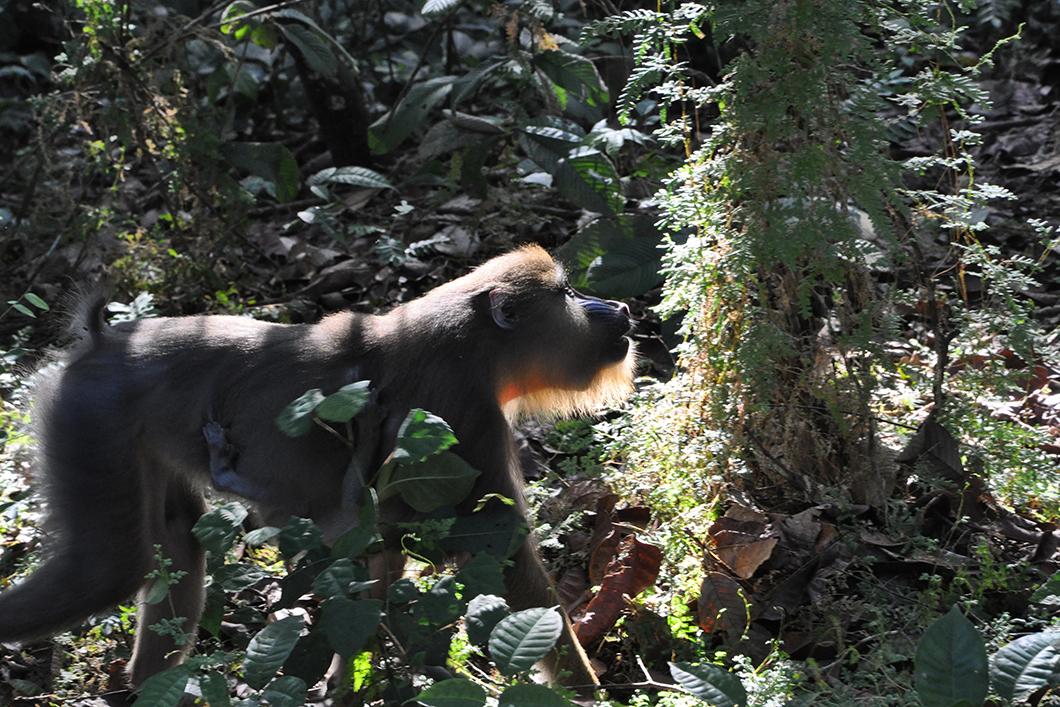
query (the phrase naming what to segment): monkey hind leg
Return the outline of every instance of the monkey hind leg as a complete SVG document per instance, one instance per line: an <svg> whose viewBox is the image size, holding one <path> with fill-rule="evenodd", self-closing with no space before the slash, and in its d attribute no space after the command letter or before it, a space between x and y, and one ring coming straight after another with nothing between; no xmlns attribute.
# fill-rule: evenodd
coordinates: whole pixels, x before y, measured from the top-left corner
<svg viewBox="0 0 1060 707"><path fill-rule="evenodd" d="M27 579L0 593L0 641L23 641L53 634L73 625L133 594L142 583L150 561L150 549L144 540L142 506L138 479L108 473L94 474L92 469L61 469L59 474L50 473L49 501L50 523L57 536L49 558Z"/></svg>
<svg viewBox="0 0 1060 707"><path fill-rule="evenodd" d="M183 576L169 588L168 597L154 603L144 601L151 585L144 587L141 597L136 639L129 671L133 685L138 686L153 674L179 663L194 644L195 631L203 609L205 568L204 551L190 530L206 509L202 494L189 487L180 479L172 478L165 485L164 496L152 504L149 521L153 543L160 545L162 557L170 561L168 572L183 572ZM183 639L161 634L149 628L160 622L181 619L178 632L183 632Z"/></svg>

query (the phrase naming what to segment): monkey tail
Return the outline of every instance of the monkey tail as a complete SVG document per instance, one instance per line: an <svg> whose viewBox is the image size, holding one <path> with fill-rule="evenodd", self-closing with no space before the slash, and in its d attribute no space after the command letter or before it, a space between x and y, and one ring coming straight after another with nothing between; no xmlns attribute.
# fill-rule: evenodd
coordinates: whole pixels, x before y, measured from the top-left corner
<svg viewBox="0 0 1060 707"><path fill-rule="evenodd" d="M52 458L47 461L46 477L50 514L53 552L36 571L22 581L0 592L0 642L23 641L53 634L71 626L133 594L143 584L152 559L151 548L144 531L143 498L138 479L88 463L83 468Z"/></svg>
<svg viewBox="0 0 1060 707"><path fill-rule="evenodd" d="M83 339L87 338L92 346L98 345L105 331L108 327L104 317L104 312L107 302L107 297L102 291L96 290L84 296L75 304L69 323L69 333L76 338Z"/></svg>

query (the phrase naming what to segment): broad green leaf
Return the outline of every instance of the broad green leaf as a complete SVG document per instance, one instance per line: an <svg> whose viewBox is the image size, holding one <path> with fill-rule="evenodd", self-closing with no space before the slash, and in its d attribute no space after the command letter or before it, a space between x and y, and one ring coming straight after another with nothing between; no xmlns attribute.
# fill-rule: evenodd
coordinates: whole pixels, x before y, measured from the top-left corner
<svg viewBox="0 0 1060 707"><path fill-rule="evenodd" d="M469 599L478 595L500 595L505 593L505 587L502 564L497 558L486 553L478 553L468 562L464 564L456 575L457 580L464 586L463 597Z"/></svg>
<svg viewBox="0 0 1060 707"><path fill-rule="evenodd" d="M415 408L409 411L399 428L393 459L401 463L422 461L457 444L457 439L450 426L441 418L425 410Z"/></svg>
<svg viewBox="0 0 1060 707"><path fill-rule="evenodd" d="M484 552L500 559L506 559L512 556L524 542L528 532L527 524L518 510L498 502L491 502L484 509L467 516L458 517L447 536L441 540L442 548L451 553L462 552L477 553Z"/></svg>
<svg viewBox="0 0 1060 707"><path fill-rule="evenodd" d="M499 696L498 707L571 707L572 703L548 687L534 684L521 684L509 687Z"/></svg>
<svg viewBox="0 0 1060 707"><path fill-rule="evenodd" d="M333 422L345 422L350 420L358 414L368 402L370 395L370 381L358 381L344 386L334 393L327 396L319 402L314 412L322 419Z"/></svg>
<svg viewBox="0 0 1060 707"><path fill-rule="evenodd" d="M48 311L50 308L48 304L41 298L37 295L31 292L26 292L24 296L25 300L38 309L44 311Z"/></svg>
<svg viewBox="0 0 1060 707"><path fill-rule="evenodd" d="M338 60L335 56L329 42L316 31L307 27L296 24L280 24L279 26L286 39L294 45L310 69L316 73L326 78L334 77L338 68Z"/></svg>
<svg viewBox="0 0 1060 707"><path fill-rule="evenodd" d="M983 639L977 630L954 605L950 611L927 628L918 645L914 661L916 690L924 707L950 707L963 701L971 705L980 705L986 698L988 686L988 665Z"/></svg>
<svg viewBox="0 0 1060 707"><path fill-rule="evenodd" d="M469 640L475 645L485 645L488 641L491 633L496 625L503 619L510 615L510 610L504 598L496 595L478 595L470 600L465 617L466 628Z"/></svg>
<svg viewBox="0 0 1060 707"><path fill-rule="evenodd" d="M607 250L591 263L587 271L588 286L592 291L609 298L623 298L641 296L662 281L660 239L631 238L624 240L611 240Z"/></svg>
<svg viewBox="0 0 1060 707"><path fill-rule="evenodd" d="M591 211L608 214L616 214L622 212L624 205L620 180L614 165L604 153L589 147L577 147L558 163L552 172L556 188L563 196L576 205Z"/></svg>
<svg viewBox="0 0 1060 707"><path fill-rule="evenodd" d="M346 166L342 167L332 167L326 168L316 173L308 179L307 184L313 186L329 183L337 183L366 188L389 189L395 189L384 176L373 170L367 168L354 166Z"/></svg>
<svg viewBox="0 0 1060 707"><path fill-rule="evenodd" d="M156 578L152 583L148 591L142 597L141 601L146 604L151 605L159 603L168 596L170 584L161 578Z"/></svg>
<svg viewBox="0 0 1060 707"><path fill-rule="evenodd" d="M313 551L322 548L322 532L310 519L292 517L280 533L278 537L279 548L284 557L291 558L303 551Z"/></svg>
<svg viewBox="0 0 1060 707"><path fill-rule="evenodd" d="M558 50L540 52L534 58L534 64L557 85L581 97L583 101L591 106L598 107L608 102L608 93L592 61L587 58Z"/></svg>
<svg viewBox="0 0 1060 707"><path fill-rule="evenodd" d="M462 0L426 0L421 9L421 13L426 16L435 15L440 14L453 9L459 5Z"/></svg>
<svg viewBox="0 0 1060 707"><path fill-rule="evenodd" d="M331 564L318 575L313 584L313 593L322 598L327 598L339 596L347 596L348 588L355 580L354 566L352 560L345 558L340 558Z"/></svg>
<svg viewBox="0 0 1060 707"><path fill-rule="evenodd" d="M1060 687L1060 631L1051 630L1023 636L1001 648L993 657L991 665L991 677L993 686L996 692L1007 700L1020 701L1030 693L1045 687Z"/></svg>
<svg viewBox="0 0 1060 707"><path fill-rule="evenodd" d="M229 502L208 512L201 516L192 528L192 532L206 551L210 553L215 561L222 559L227 550L231 548L247 514L246 508L238 502Z"/></svg>
<svg viewBox="0 0 1060 707"><path fill-rule="evenodd" d="M323 401L325 397L320 389L314 388L307 391L285 407L276 418L276 423L280 430L289 436L294 437L302 436L308 433L312 427L313 415L318 405Z"/></svg>
<svg viewBox="0 0 1060 707"><path fill-rule="evenodd" d="M455 454L448 452L441 452L421 462L395 464L391 462L381 472L377 487L381 502L398 494L411 508L424 513L428 513L442 507L455 505L467 497L480 473Z"/></svg>
<svg viewBox="0 0 1060 707"><path fill-rule="evenodd" d="M1038 603L1047 603L1060 604L1060 586L1060 571L1057 571L1031 594L1030 601ZM1051 598L1055 600L1051 602L1047 602Z"/></svg>
<svg viewBox="0 0 1060 707"><path fill-rule="evenodd" d="M321 612L320 625L324 631L333 650L344 657L352 656L361 650L370 638L374 636L381 619L382 601L371 599L353 600L343 597L334 597L324 602Z"/></svg>
<svg viewBox="0 0 1060 707"><path fill-rule="evenodd" d="M557 607L547 608L537 607L518 612L503 619L496 625L490 635L488 643L490 655L502 674L511 675L529 669L552 649L561 634L563 626L563 619Z"/></svg>
<svg viewBox="0 0 1060 707"><path fill-rule="evenodd" d="M612 298L639 296L661 283L661 249L662 235L656 227L653 218L645 215L623 215L616 217L604 217L594 220L578 231L572 239L559 249L558 256L568 264L572 282L594 294Z"/></svg>
<svg viewBox="0 0 1060 707"><path fill-rule="evenodd" d="M252 3L246 0L237 0L226 7L222 13L221 20L220 29L222 33L232 35L235 39L239 40L243 39L250 25L254 20L254 18L243 20L237 19L255 10L258 8Z"/></svg>
<svg viewBox="0 0 1060 707"><path fill-rule="evenodd" d="M262 696L270 707L299 707L305 703L307 688L306 682L296 676L283 676L274 680L264 689Z"/></svg>
<svg viewBox="0 0 1060 707"><path fill-rule="evenodd" d="M415 583L411 580L406 578L402 578L391 584L387 591L387 598L390 603L397 604L404 604L414 600L420 596L420 592Z"/></svg>
<svg viewBox="0 0 1060 707"><path fill-rule="evenodd" d="M190 668L185 665L179 665L156 674L146 680L140 690L135 704L144 707L174 707L180 703L191 674Z"/></svg>
<svg viewBox="0 0 1060 707"><path fill-rule="evenodd" d="M369 127L369 147L375 154L386 154L397 147L424 123L431 110L446 98L452 88L453 76L441 76L414 85L399 103Z"/></svg>
<svg viewBox="0 0 1060 707"><path fill-rule="evenodd" d="M435 683L415 697L417 702L425 707L482 707L486 702L486 693L482 688L469 680L462 678L452 678Z"/></svg>
<svg viewBox="0 0 1060 707"><path fill-rule="evenodd" d="M247 545L251 547L256 547L262 545L279 535L282 529L270 526L265 526L254 530L246 534L244 540Z"/></svg>
<svg viewBox="0 0 1060 707"><path fill-rule="evenodd" d="M689 692L705 702L716 707L744 707L747 703L746 690L737 676L718 666L711 664L692 665L686 662L669 662L672 678Z"/></svg>
<svg viewBox="0 0 1060 707"><path fill-rule="evenodd" d="M309 633L301 637L283 666L283 674L300 678L308 685L316 685L327 672L335 655L323 630L315 626Z"/></svg>
<svg viewBox="0 0 1060 707"><path fill-rule="evenodd" d="M256 689L261 689L273 678L292 652L304 627L304 619L300 616L290 616L267 625L253 637L247 647L244 665L244 674L247 684Z"/></svg>
<svg viewBox="0 0 1060 707"><path fill-rule="evenodd" d="M223 156L232 165L264 180L271 186L269 193L281 202L290 201L297 196L300 185L300 177L297 162L288 148L280 143L242 142L227 142L222 145Z"/></svg>
<svg viewBox="0 0 1060 707"><path fill-rule="evenodd" d="M211 707L230 707L230 702L228 686L226 679L223 673L219 672L212 672L199 677L199 685L204 701Z"/></svg>
<svg viewBox="0 0 1060 707"><path fill-rule="evenodd" d="M544 125L527 125L522 128L521 144L529 156L536 164L549 173L553 174L560 160L566 157L571 150L580 144L581 136L577 134L560 127Z"/></svg>
<svg viewBox="0 0 1060 707"><path fill-rule="evenodd" d="M236 592L241 591L272 575L254 565L244 563L226 564L213 573L214 579L225 591Z"/></svg>

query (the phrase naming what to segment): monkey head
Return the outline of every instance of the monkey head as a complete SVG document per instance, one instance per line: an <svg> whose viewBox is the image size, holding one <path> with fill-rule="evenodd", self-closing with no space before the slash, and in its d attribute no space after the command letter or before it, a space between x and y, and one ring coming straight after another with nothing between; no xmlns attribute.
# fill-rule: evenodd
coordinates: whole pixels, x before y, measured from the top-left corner
<svg viewBox="0 0 1060 707"><path fill-rule="evenodd" d="M630 310L624 303L592 297L572 289L562 268L540 247L530 246L489 261L468 276L481 326L491 329L488 338L497 342L498 378L496 396L510 418L527 413L564 416L592 411L625 398L631 390L635 358L634 347L627 335L631 329Z"/></svg>

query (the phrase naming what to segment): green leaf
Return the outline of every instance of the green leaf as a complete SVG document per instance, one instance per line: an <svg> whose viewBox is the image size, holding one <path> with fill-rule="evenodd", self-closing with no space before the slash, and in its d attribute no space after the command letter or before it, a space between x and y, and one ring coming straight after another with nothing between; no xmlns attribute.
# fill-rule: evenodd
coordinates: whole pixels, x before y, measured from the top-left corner
<svg viewBox="0 0 1060 707"><path fill-rule="evenodd" d="M662 281L660 239L630 238L623 240L612 240L607 250L591 263L587 271L587 279L591 290L606 297L619 299L640 296L658 285Z"/></svg>
<svg viewBox="0 0 1060 707"><path fill-rule="evenodd" d="M179 665L149 677L141 687L135 704L144 707L174 707L180 703L191 674L190 668L185 665Z"/></svg>
<svg viewBox="0 0 1060 707"><path fill-rule="evenodd" d="M305 625L302 616L290 616L267 625L253 637L247 647L244 665L244 673L247 684L256 689L261 689L273 678L292 652Z"/></svg>
<svg viewBox="0 0 1060 707"><path fill-rule="evenodd" d="M231 592L241 591L254 585L271 575L255 565L243 563L227 564L217 570L213 574L215 582L219 583L224 590Z"/></svg>
<svg viewBox="0 0 1060 707"><path fill-rule="evenodd" d="M623 215L616 217L603 217L592 221L576 233L574 237L560 248L557 255L569 265L572 282L594 294L616 299L641 295L661 283L661 249L662 235L656 227L652 217L644 215Z"/></svg>
<svg viewBox="0 0 1060 707"><path fill-rule="evenodd" d="M605 154L591 147L577 147L558 163L552 173L555 180L555 187L563 196L576 205L590 211L608 214L616 214L621 212L624 206L620 180L614 165Z"/></svg>
<svg viewBox="0 0 1060 707"><path fill-rule="evenodd" d="M290 201L297 196L300 186L300 177L297 163L293 155L287 147L279 143L245 142L225 142L221 148L224 158L232 165L264 180L270 185L269 193L281 202Z"/></svg>
<svg viewBox="0 0 1060 707"><path fill-rule="evenodd" d="M48 311L50 308L48 304L41 298L37 295L31 292L26 292L24 296L25 300L38 309L44 311Z"/></svg>
<svg viewBox="0 0 1060 707"><path fill-rule="evenodd" d="M746 690L737 676L718 666L711 664L692 665L686 662L671 662L669 665L673 679L686 690L700 699L715 707L744 707L747 703Z"/></svg>
<svg viewBox="0 0 1060 707"><path fill-rule="evenodd" d="M228 686L225 676L220 672L213 672L203 675L199 679L199 685L204 701L211 707L230 707L230 702Z"/></svg>
<svg viewBox="0 0 1060 707"><path fill-rule="evenodd" d="M390 603L397 604L404 604L412 601L420 596L420 592L415 583L411 580L406 578L402 578L391 584L387 589L387 598Z"/></svg>
<svg viewBox="0 0 1060 707"><path fill-rule="evenodd" d="M386 154L397 147L424 123L431 110L446 98L452 88L453 76L441 76L416 84L395 107L371 125L369 129L369 147L375 154Z"/></svg>
<svg viewBox="0 0 1060 707"><path fill-rule="evenodd" d="M479 553L461 567L456 576L457 580L464 586L463 597L469 599L478 595L501 595L505 593L505 586L501 562L495 557L486 553Z"/></svg>
<svg viewBox="0 0 1060 707"><path fill-rule="evenodd" d="M491 502L484 509L467 516L460 516L452 526L447 537L443 538L440 544L447 552L453 553L462 552L477 553L484 552L500 559L506 559L512 556L524 542L528 532L527 524L518 510L498 502Z"/></svg>
<svg viewBox="0 0 1060 707"><path fill-rule="evenodd" d="M30 309L24 305L16 301L9 301L8 304L14 309L20 313L31 318L36 318L35 313Z"/></svg>
<svg viewBox="0 0 1060 707"><path fill-rule="evenodd" d="M1060 571L1054 573L1051 577L1034 591L1030 598L1030 602L1041 603L1046 603L1047 599L1060 597ZM1060 602L1048 602L1059 604Z"/></svg>
<svg viewBox="0 0 1060 707"><path fill-rule="evenodd" d="M280 430L289 436L296 437L306 435L312 427L312 418L317 407L325 398L321 390L316 387L307 391L284 408L276 418L276 423Z"/></svg>
<svg viewBox="0 0 1060 707"><path fill-rule="evenodd" d="M457 439L450 426L441 418L425 410L415 408L409 411L399 428L393 459L401 463L422 461L457 444Z"/></svg>
<svg viewBox="0 0 1060 707"><path fill-rule="evenodd" d="M302 679L306 685L316 685L327 672L335 655L323 631L315 626L309 633L301 637L290 655L283 665L283 674L290 676L294 676Z"/></svg>
<svg viewBox="0 0 1060 707"><path fill-rule="evenodd" d="M247 509L241 504L237 502L229 502L204 514L198 520L192 528L192 532L206 551L210 553L215 560L220 560L232 546L247 515Z"/></svg>
<svg viewBox="0 0 1060 707"><path fill-rule="evenodd" d="M441 14L455 8L460 4L461 0L426 0L421 9L421 13L426 16Z"/></svg>
<svg viewBox="0 0 1060 707"><path fill-rule="evenodd" d="M310 187L328 183L337 183L365 188L390 189L395 189L384 176L373 170L367 168L354 166L346 166L342 167L332 167L326 168L316 173L308 179L307 183Z"/></svg>
<svg viewBox="0 0 1060 707"><path fill-rule="evenodd" d="M247 31L248 25L254 19L231 21L257 9L254 4L246 0L237 0L226 7L223 12L221 18L220 30L224 34L229 34L238 40L241 40Z"/></svg>
<svg viewBox="0 0 1060 707"><path fill-rule="evenodd" d="M561 634L563 626L563 619L557 607L547 608L537 607L518 612L503 619L494 627L488 642L490 655L502 674L511 675L529 669L552 649Z"/></svg>
<svg viewBox="0 0 1060 707"><path fill-rule="evenodd" d="M320 597L327 598L341 596L347 596L348 588L355 580L354 566L352 560L346 558L342 558L335 561L318 575L313 584L313 593Z"/></svg>
<svg viewBox="0 0 1060 707"><path fill-rule="evenodd" d="M914 662L916 691L924 707L949 707L962 701L973 705L980 705L986 698L988 686L988 664L983 639L976 629L955 606L950 611L927 628L918 645Z"/></svg>
<svg viewBox="0 0 1060 707"><path fill-rule="evenodd" d="M534 58L534 64L557 85L577 95L590 106L599 107L609 102L608 93L592 61L584 57L557 50L540 52Z"/></svg>
<svg viewBox="0 0 1060 707"><path fill-rule="evenodd" d="M164 579L160 577L153 581L148 591L144 594L142 599L143 603L150 605L157 604L167 597L169 593L170 584Z"/></svg>
<svg viewBox="0 0 1060 707"><path fill-rule="evenodd" d="M1008 701L1021 701L1030 693L1045 687L1060 687L1060 631L1052 630L1023 636L1001 648L993 657L991 668L992 683L996 692Z"/></svg>
<svg viewBox="0 0 1060 707"><path fill-rule="evenodd" d="M270 526L265 526L254 530L246 534L244 541L249 547L256 547L264 544L280 534L282 529Z"/></svg>
<svg viewBox="0 0 1060 707"><path fill-rule="evenodd" d="M293 676L283 676L274 680L264 689L262 696L270 707L299 707L305 703L307 692L307 684L301 678Z"/></svg>
<svg viewBox="0 0 1060 707"><path fill-rule="evenodd" d="M326 78L333 78L337 72L338 62L329 42L316 31L310 28L296 24L280 24L279 26L285 38L295 46L309 68L316 73Z"/></svg>
<svg viewBox="0 0 1060 707"><path fill-rule="evenodd" d="M452 678L435 683L415 697L418 703L427 707L482 707L486 702L486 693L482 688L469 680L462 678Z"/></svg>
<svg viewBox="0 0 1060 707"><path fill-rule="evenodd" d="M480 473L458 456L450 452L441 452L421 462L397 464L391 462L382 469L377 486L380 500L384 501L399 494L407 504L417 511L428 513L442 507L455 505L467 497Z"/></svg>
<svg viewBox="0 0 1060 707"><path fill-rule="evenodd" d="M322 531L309 519L292 517L280 533L278 537L279 548L284 557L291 558L303 551L313 551L323 548Z"/></svg>
<svg viewBox="0 0 1060 707"><path fill-rule="evenodd" d="M498 707L571 707L572 703L551 689L543 685L529 684L522 684L509 687L501 694L498 703Z"/></svg>
<svg viewBox="0 0 1060 707"><path fill-rule="evenodd" d="M345 385L336 392L329 395L319 402L315 410L316 415L327 421L336 422L345 422L350 420L358 414L369 401L370 393L370 381L365 380Z"/></svg>
<svg viewBox="0 0 1060 707"><path fill-rule="evenodd" d="M531 160L550 174L554 173L561 159L565 158L571 150L580 144L581 136L557 126L543 125L527 125L522 128L521 144Z"/></svg>
<svg viewBox="0 0 1060 707"><path fill-rule="evenodd" d="M510 615L509 606L503 597L495 595L478 595L470 600L465 617L466 628L469 640L475 645L484 645L488 642L491 632L500 621Z"/></svg>
<svg viewBox="0 0 1060 707"><path fill-rule="evenodd" d="M349 657L361 650L370 638L374 636L381 619L382 602L374 599L353 600L343 597L332 597L323 603L320 619L320 626L324 631L333 650L344 657Z"/></svg>

